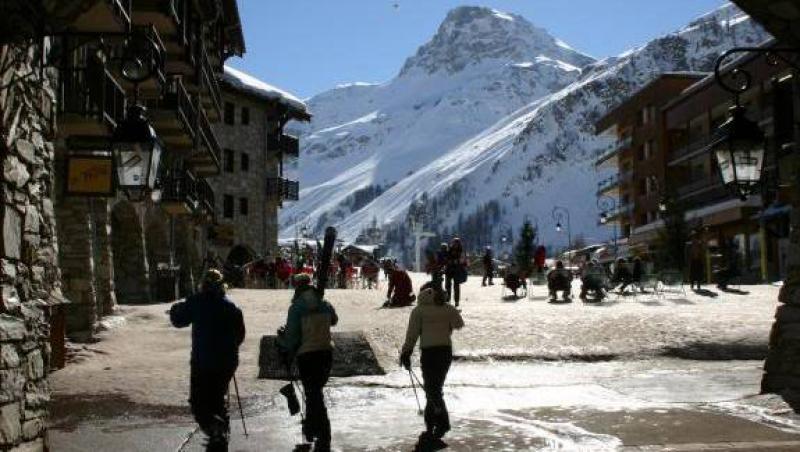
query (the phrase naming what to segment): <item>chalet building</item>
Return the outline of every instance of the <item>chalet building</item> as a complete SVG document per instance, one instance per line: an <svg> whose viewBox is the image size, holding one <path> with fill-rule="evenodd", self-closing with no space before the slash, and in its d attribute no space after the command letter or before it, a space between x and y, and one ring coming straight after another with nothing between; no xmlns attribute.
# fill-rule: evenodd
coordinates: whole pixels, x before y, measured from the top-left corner
<svg viewBox="0 0 800 452"><path fill-rule="evenodd" d="M221 80L223 113L222 120L213 126L222 147L220 174L210 180L215 200L215 223L209 231L209 252L215 257L229 264L242 265L261 257L278 256L278 210L284 201L296 201L299 193L299 183L284 178L283 165L284 159L296 159L299 155L298 139L283 132L289 120L308 121L310 117L305 104L290 94L233 68L226 67Z"/></svg>
<svg viewBox="0 0 800 452"><path fill-rule="evenodd" d="M223 69L227 57L244 54L244 41L236 0L9 0L0 2L0 154L2 165L0 217L0 395L0 450L47 451L46 428L48 370L64 366L65 337L80 341L91 337L102 317L114 313L117 304L166 301L195 290L209 249L229 253L238 244L255 255L276 249L276 210L283 201L297 198L298 184L283 177L282 159L297 155L297 140L282 133L287 120L308 120L304 104L278 90L254 89ZM227 195L234 196L234 235L227 249L215 241L228 213ZM234 173L229 170L228 150L233 151ZM244 229L245 222L260 225Z"/></svg>
<svg viewBox="0 0 800 452"><path fill-rule="evenodd" d="M659 209L659 203L669 200L685 210L685 220L694 237L700 242L705 259L707 280L712 281L712 270L721 256L720 247L734 245L739 254L743 281L774 281L785 277L787 268L789 208L781 179L789 176L779 174L783 157L789 154L782 148L793 140L792 73L784 63L771 64L760 55L751 53L733 61L721 69L724 76L736 68L745 68L753 77L753 87L741 95L740 101L747 109L748 118L756 120L766 135L768 148L777 150L778 160L769 160L764 164L765 188L761 194L743 200L724 185L711 148L716 130L728 119L733 96L717 84L713 74L664 74L609 113L597 123L597 130L616 135L616 144L597 160L598 171L612 167L615 174L599 186L598 195L619 195L618 217L611 217L620 224L624 236L630 239L630 253L640 255L650 253L659 246L657 233L664 225Z"/></svg>
<svg viewBox="0 0 800 452"><path fill-rule="evenodd" d="M747 110L747 117L756 122L766 135L768 156L779 156L765 161L762 194L743 200L723 186L716 160L710 148L716 129L729 118L728 112L733 103L733 96L716 83L712 75L686 90L663 109L665 132L668 141L667 172L677 200L687 208L686 217L690 228L699 235L705 252L709 279L717 251L723 244L733 243L739 254L744 281L776 281L786 277L790 206L779 178L789 176L778 171L789 152L783 146L794 141L792 74L785 64L771 65L760 55L752 52L734 61L726 67L723 73L728 73L735 68L745 68L753 77L753 87L741 95L740 102Z"/></svg>
<svg viewBox="0 0 800 452"><path fill-rule="evenodd" d="M686 88L701 79L706 74L690 73L666 73L658 77L598 121L595 129L613 137L613 141L606 151L600 154L596 162L596 168L602 172L610 171L610 176L598 183L597 197L610 196L615 200L613 212L606 213L607 224L618 228L620 240L631 248L640 247L646 241L648 226L659 219L659 206L663 191L667 186L665 164L667 146L664 140L661 108Z"/></svg>

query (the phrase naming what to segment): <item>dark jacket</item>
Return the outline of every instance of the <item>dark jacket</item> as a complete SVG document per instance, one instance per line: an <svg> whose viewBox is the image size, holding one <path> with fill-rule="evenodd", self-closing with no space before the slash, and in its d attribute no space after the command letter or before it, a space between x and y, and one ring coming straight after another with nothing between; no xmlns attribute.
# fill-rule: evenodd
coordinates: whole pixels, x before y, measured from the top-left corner
<svg viewBox="0 0 800 452"><path fill-rule="evenodd" d="M238 367L238 349L245 337L245 327L241 310L223 293L210 291L206 291L189 297L185 301L174 304L170 310L170 320L175 327L182 328L192 325L192 340L191 365L196 368L213 369L228 369Z"/></svg>

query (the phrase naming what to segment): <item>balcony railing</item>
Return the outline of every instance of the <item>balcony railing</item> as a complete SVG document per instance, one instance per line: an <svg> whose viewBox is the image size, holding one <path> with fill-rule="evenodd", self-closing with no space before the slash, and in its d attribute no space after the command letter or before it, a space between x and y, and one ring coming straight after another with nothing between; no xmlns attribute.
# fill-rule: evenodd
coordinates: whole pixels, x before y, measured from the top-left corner
<svg viewBox="0 0 800 452"><path fill-rule="evenodd" d="M161 191L161 206L168 212L174 214L191 214L198 208L199 204L197 188L197 179L190 171L183 169L173 169L165 172L160 181Z"/></svg>
<svg viewBox="0 0 800 452"><path fill-rule="evenodd" d="M197 184L197 192L201 210L205 211L207 215L213 216L215 212L215 199L214 192L208 181L204 178L199 178Z"/></svg>
<svg viewBox="0 0 800 452"><path fill-rule="evenodd" d="M627 182L631 179L633 175L632 171L626 171L613 175L599 182L598 183L598 188L597 193L601 194L611 190Z"/></svg>
<svg viewBox="0 0 800 452"><path fill-rule="evenodd" d="M198 123L197 112L191 98L186 89L180 77L174 77L169 80L162 104L164 108L174 109L178 115L185 128L193 139L196 134L196 128Z"/></svg>
<svg viewBox="0 0 800 452"><path fill-rule="evenodd" d="M605 162L609 160L622 151L628 148L632 145L632 136L629 135L615 141L610 144L604 149L600 151L596 160L596 165L600 165Z"/></svg>
<svg viewBox="0 0 800 452"><path fill-rule="evenodd" d="M676 149L670 154L670 163L674 164L687 159L694 155L699 153L709 146L713 140L713 137L709 135L695 140L684 146Z"/></svg>
<svg viewBox="0 0 800 452"><path fill-rule="evenodd" d="M267 196L273 199L277 199L280 201L297 201L299 198L299 182L277 177L268 177L266 186Z"/></svg>
<svg viewBox="0 0 800 452"><path fill-rule="evenodd" d="M219 165L221 153L221 148L214 132L211 126L207 116L202 109L199 112L199 120L198 122L200 129L202 139L202 143L210 155L218 169Z"/></svg>
<svg viewBox="0 0 800 452"><path fill-rule="evenodd" d="M721 182L716 178L708 177L710 178L703 178L681 186L677 188L677 192L678 196L683 198L688 196L722 187Z"/></svg>
<svg viewBox="0 0 800 452"><path fill-rule="evenodd" d="M60 71L59 96L59 112L63 114L73 114L95 119L113 128L125 116L126 100L125 92L110 72L99 63L95 63L81 68L69 68Z"/></svg>
<svg viewBox="0 0 800 452"><path fill-rule="evenodd" d="M267 148L269 153L274 154L280 154L284 157L296 158L299 157L299 138L290 135L276 134L270 134L267 138Z"/></svg>
<svg viewBox="0 0 800 452"><path fill-rule="evenodd" d="M283 199L287 201L299 201L299 181L284 180L284 188Z"/></svg>
<svg viewBox="0 0 800 452"><path fill-rule="evenodd" d="M198 79L202 79L208 94L210 101L211 107L215 109L218 117L220 117L222 112L222 102L221 89L212 66L206 49L204 45L198 46L200 54L199 56L200 68L198 69L199 75Z"/></svg>

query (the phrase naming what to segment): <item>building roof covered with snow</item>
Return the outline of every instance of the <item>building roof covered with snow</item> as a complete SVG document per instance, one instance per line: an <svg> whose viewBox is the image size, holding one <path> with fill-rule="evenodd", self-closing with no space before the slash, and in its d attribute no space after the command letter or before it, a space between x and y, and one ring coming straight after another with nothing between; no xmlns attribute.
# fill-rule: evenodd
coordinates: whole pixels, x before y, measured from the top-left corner
<svg viewBox="0 0 800 452"><path fill-rule="evenodd" d="M225 65L222 80L223 84L238 91L267 101L276 102L286 108L289 116L294 119L305 121L310 120L311 116L305 103L295 96L288 92L269 84L241 71Z"/></svg>

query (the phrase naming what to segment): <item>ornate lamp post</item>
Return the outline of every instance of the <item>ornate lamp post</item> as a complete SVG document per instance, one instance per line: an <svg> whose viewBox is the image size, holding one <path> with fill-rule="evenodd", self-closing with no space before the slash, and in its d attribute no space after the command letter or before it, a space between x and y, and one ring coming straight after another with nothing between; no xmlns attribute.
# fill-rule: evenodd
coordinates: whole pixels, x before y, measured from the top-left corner
<svg viewBox="0 0 800 452"><path fill-rule="evenodd" d="M615 199L607 195L604 195L597 198L597 206L600 212L599 223L604 226L607 225L610 220L610 215L616 208L617 204ZM614 221L613 233L614 255L615 259L618 255L618 234L617 223Z"/></svg>
<svg viewBox="0 0 800 452"><path fill-rule="evenodd" d="M501 243L501 247L503 251L503 258L507 260L510 254L509 248L513 242L513 230L510 224L503 222L499 224L499 238Z"/></svg>
<svg viewBox="0 0 800 452"><path fill-rule="evenodd" d="M735 103L728 120L718 129L711 148L715 155L723 182L743 200L760 190L763 166L767 150L763 131L745 116L745 109L740 105L739 96L752 87L752 75L742 68L732 69L727 80L721 70L724 61L732 55L744 52L766 54L768 64L777 64L780 60L793 69L794 85L794 103L798 102L800 67L796 59L800 52L800 48L754 48L744 47L729 50L718 59L715 70L716 82L724 89L734 95ZM798 238L799 196L800 185L794 168L793 204L791 242L792 250L790 254L789 274L780 292L779 299L782 304L778 307L769 343L769 352L764 365L765 372L762 381L762 392L781 392L787 389L800 389L800 375L797 371L797 342L793 339L797 334L795 319L800 307L800 280L797 263ZM795 148L800 137L800 128L794 124ZM776 168L780 168L778 149L768 149L775 153ZM794 105L795 115L800 109Z"/></svg>
<svg viewBox="0 0 800 452"><path fill-rule="evenodd" d="M110 151L116 168L118 186L131 201L143 201L148 193L155 190L163 147L161 141L147 119L145 107L138 104L138 85L154 76L159 68L163 67L163 55L152 38L143 32L135 31L128 37L120 62L120 71L123 78L134 85L134 102L127 110L125 119L118 124L112 135ZM159 193L153 193L152 199L160 199Z"/></svg>
<svg viewBox="0 0 800 452"><path fill-rule="evenodd" d="M568 251L572 251L571 228L570 213L568 209L564 207L560 206L555 206L552 211L552 217L555 224L556 231L559 233L563 232L566 227L568 242ZM569 259L571 265L571 254Z"/></svg>

